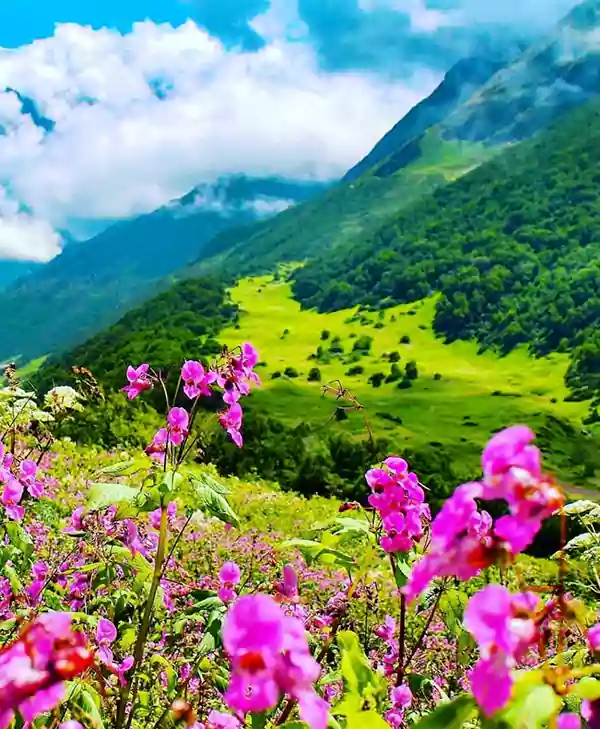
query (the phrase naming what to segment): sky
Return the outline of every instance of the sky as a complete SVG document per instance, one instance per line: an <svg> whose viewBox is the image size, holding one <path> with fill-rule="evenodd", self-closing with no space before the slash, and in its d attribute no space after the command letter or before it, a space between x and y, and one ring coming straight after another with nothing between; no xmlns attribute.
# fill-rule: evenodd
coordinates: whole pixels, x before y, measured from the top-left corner
<svg viewBox="0 0 600 729"><path fill-rule="evenodd" d="M154 210L195 187L234 174L334 181L355 164L411 107L435 88L453 63L486 45L531 39L549 30L574 2L568 0L232 0L0 0L0 144L0 258L46 261L59 254L66 238L84 238L115 221Z"/></svg>

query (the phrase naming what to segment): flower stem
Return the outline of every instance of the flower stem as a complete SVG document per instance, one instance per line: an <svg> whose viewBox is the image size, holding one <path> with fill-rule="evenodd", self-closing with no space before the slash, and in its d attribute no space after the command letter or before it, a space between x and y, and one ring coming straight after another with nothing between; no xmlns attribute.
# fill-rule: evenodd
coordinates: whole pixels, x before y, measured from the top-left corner
<svg viewBox="0 0 600 729"><path fill-rule="evenodd" d="M396 685L399 686L403 683L405 671L405 654L406 632L406 623L407 603L406 596L401 592L400 599L400 615L399 638L399 650L396 677Z"/></svg>
<svg viewBox="0 0 600 729"><path fill-rule="evenodd" d="M136 679L136 674L142 662L146 643L150 627L156 596L160 583L165 556L167 537L167 507L163 505L161 511L159 538L155 560L153 576L146 605L134 649L134 663L131 674L131 678L121 690L117 710L116 729L120 729L124 724L126 708L128 702L131 689ZM128 726L131 724L132 716L129 716ZM133 706L130 713L133 714Z"/></svg>

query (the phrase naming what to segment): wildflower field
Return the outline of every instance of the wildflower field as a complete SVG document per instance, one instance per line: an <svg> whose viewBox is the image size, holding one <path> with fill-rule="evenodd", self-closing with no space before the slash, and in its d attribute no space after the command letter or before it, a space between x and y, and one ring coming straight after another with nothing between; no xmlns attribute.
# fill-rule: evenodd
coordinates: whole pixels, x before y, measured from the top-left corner
<svg viewBox="0 0 600 729"><path fill-rule="evenodd" d="M430 508L429 488L398 452L366 470L363 500L348 501L293 495L259 479L223 478L206 460L201 435L209 420L244 452L244 399L260 386L258 350L246 342L209 362L187 360L171 382L148 363L134 363L123 372L123 400L142 400L151 389L165 396L164 422L142 451L104 452L55 437L64 421L74 421L87 404L80 391L58 386L42 397L24 389L11 369L0 395L0 474L3 538L0 550L0 727L71 729L158 729L177 726L198 729L287 729L516 728L600 726L600 625L597 613L600 508L592 501L570 501L546 468L529 427L517 424L497 432L482 450L480 479L457 485L442 507ZM538 560L525 554L551 519L560 525L557 551L550 559Z"/></svg>

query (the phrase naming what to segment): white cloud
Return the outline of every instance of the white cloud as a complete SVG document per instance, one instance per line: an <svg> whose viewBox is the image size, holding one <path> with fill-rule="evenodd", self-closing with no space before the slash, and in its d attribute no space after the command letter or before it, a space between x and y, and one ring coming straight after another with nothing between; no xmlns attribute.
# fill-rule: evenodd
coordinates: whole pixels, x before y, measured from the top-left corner
<svg viewBox="0 0 600 729"><path fill-rule="evenodd" d="M4 191L0 188L0 258L20 260L48 261L60 252L61 239L48 222L22 211L17 203L9 198Z"/></svg>
<svg viewBox="0 0 600 729"><path fill-rule="evenodd" d="M461 12L452 10L444 11L428 8L425 0L359 0L359 8L365 12L370 12L382 8L389 9L409 16L412 30L417 32L432 33L443 27L453 26L462 24L463 16Z"/></svg>
<svg viewBox="0 0 600 729"><path fill-rule="evenodd" d="M14 50L0 50L0 76L4 84L35 100L42 114L56 122L54 131L45 135L27 115L22 115L14 94L0 94L0 125L7 133L0 137L0 184L9 186L13 197L33 212L33 219L75 232L83 221L108 221L150 211L201 183L212 183L223 175L243 173L252 176L276 175L295 179L332 179L342 175L421 97L431 91L438 79L425 71L404 85L359 72L328 73L320 69L313 49L302 40L303 29L287 0L278 0L253 26L267 38L267 45L258 52L229 51L190 21L177 28L148 21L136 24L130 34L66 24L57 26L54 36ZM159 100L150 86L159 80L168 97Z"/></svg>

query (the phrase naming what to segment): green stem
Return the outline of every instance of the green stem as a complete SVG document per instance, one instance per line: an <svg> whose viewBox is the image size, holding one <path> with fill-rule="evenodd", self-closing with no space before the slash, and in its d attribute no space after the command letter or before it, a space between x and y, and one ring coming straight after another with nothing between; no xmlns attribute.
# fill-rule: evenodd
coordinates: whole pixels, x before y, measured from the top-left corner
<svg viewBox="0 0 600 729"><path fill-rule="evenodd" d="M130 679L121 690L117 710L116 729L121 729L124 723L126 707L129 699L131 688L136 678L136 674L141 664L153 614L155 599L160 583L165 556L167 537L167 508L163 504L161 511L158 546L155 560L153 576L145 609L134 649L134 663ZM131 724L132 715L128 723ZM133 715L133 706L131 711Z"/></svg>

